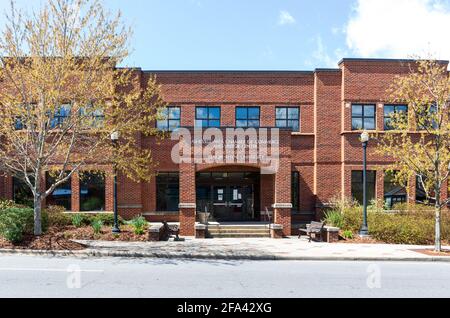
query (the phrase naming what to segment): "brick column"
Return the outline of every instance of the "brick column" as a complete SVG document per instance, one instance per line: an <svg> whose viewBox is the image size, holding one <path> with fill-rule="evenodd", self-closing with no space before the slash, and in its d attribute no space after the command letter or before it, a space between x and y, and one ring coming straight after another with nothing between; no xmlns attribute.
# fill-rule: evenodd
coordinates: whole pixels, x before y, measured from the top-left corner
<svg viewBox="0 0 450 318"><path fill-rule="evenodd" d="M376 197L378 200L382 200L384 203L384 170L382 169L380 169L376 171Z"/></svg>
<svg viewBox="0 0 450 318"><path fill-rule="evenodd" d="M274 212L274 223L282 225L283 229L282 230L284 236L291 236L291 212L292 208L291 197L291 169L290 146L291 148L290 132L288 132L288 136L286 133L280 133L280 148L279 167L274 178L275 186L274 196L275 202L273 206Z"/></svg>
<svg viewBox="0 0 450 318"><path fill-rule="evenodd" d="M179 205L180 213L179 217L180 223L180 235L187 236L195 236L196 207L196 200L195 177L195 165L191 163L180 163L179 167L180 173L180 186L179 190L180 194L180 200Z"/></svg>
<svg viewBox="0 0 450 318"><path fill-rule="evenodd" d="M114 177L112 169L106 169L105 172L105 211L110 212L114 211Z"/></svg>
<svg viewBox="0 0 450 318"><path fill-rule="evenodd" d="M71 193L72 191L71 200L71 210L74 212L79 212L80 210L80 195L79 197L80 191L80 184L79 175L78 173L74 173L71 178Z"/></svg>
<svg viewBox="0 0 450 318"><path fill-rule="evenodd" d="M407 187L407 201L409 204L413 204L415 203L416 195L416 177L414 176L410 178Z"/></svg>

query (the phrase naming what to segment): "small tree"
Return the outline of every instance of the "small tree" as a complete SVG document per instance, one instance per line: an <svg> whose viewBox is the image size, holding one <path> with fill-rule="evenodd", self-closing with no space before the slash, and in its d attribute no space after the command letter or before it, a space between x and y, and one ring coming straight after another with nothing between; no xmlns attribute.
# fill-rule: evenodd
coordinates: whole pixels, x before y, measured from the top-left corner
<svg viewBox="0 0 450 318"><path fill-rule="evenodd" d="M140 149L140 137L158 134L152 123L165 105L160 96L160 89L153 77L141 85L139 76L131 69L123 69L115 67L128 55L128 42L131 32L122 25L120 13L112 17L97 0L49 0L37 13L26 14L17 9L12 2L0 43L0 170L4 173L23 180L30 189L34 198L34 235L41 235L41 202L58 187L69 180L73 174L89 164L113 164L127 176L137 181L150 179L153 164L150 149ZM42 177L48 170L52 175L52 183L48 185L42 183ZM109 136L114 132L119 132L120 140L114 147Z"/></svg>
<svg viewBox="0 0 450 318"><path fill-rule="evenodd" d="M448 191L447 183L450 172L450 125L449 120L450 82L446 66L438 61L430 60L418 60L415 65L410 67L410 73L405 76L397 77L389 91L393 103L401 103L408 104L408 112L402 112L392 113L388 121L391 130L377 136L379 142L377 150L381 154L389 156L396 162L389 168L395 172L395 181L406 187L408 180L415 176L424 190L428 201L434 203L435 215L435 251L441 251L441 211L450 201L441 197L442 191Z"/></svg>

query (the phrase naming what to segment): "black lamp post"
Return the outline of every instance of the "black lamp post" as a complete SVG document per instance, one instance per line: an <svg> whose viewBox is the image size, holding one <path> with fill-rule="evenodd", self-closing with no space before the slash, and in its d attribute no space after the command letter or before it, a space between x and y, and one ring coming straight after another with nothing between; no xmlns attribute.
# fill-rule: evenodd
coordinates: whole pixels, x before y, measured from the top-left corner
<svg viewBox="0 0 450 318"><path fill-rule="evenodd" d="M117 234L121 233L119 226L118 217L118 213L117 192L117 173L116 164L114 164L113 172L114 176L113 187L113 199L114 219L114 223L112 231L112 233ZM113 144L114 150L115 153L116 151L117 144L119 137L120 137L119 132L116 131L111 134L111 140Z"/></svg>
<svg viewBox="0 0 450 318"><path fill-rule="evenodd" d="M366 159L367 151L367 147L369 139L369 135L365 130L361 135L361 139L363 150L363 223L359 233L361 237L362 236L367 236L369 235L367 222L367 164Z"/></svg>

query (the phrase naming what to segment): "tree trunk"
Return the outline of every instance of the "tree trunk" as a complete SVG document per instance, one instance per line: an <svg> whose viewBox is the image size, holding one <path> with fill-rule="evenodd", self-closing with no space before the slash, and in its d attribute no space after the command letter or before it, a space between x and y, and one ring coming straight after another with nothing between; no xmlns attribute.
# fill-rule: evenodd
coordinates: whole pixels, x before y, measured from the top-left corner
<svg viewBox="0 0 450 318"><path fill-rule="evenodd" d="M42 220L41 214L42 202L41 197L40 195L36 195L34 198L34 234L35 236L39 236L42 235L42 224L41 220Z"/></svg>
<svg viewBox="0 0 450 318"><path fill-rule="evenodd" d="M441 206L436 204L435 209L435 251L437 252L441 252Z"/></svg>

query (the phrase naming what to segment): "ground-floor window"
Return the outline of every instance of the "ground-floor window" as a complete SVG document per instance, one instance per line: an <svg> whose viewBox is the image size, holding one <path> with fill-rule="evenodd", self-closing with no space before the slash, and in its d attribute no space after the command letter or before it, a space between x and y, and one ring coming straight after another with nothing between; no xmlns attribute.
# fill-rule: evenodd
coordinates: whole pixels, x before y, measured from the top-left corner
<svg viewBox="0 0 450 318"><path fill-rule="evenodd" d="M295 171L293 173L292 171L291 182L291 193L292 211L297 212L299 211L299 172Z"/></svg>
<svg viewBox="0 0 450 318"><path fill-rule="evenodd" d="M159 173L156 177L156 184L157 200L156 205L157 211L179 211L179 172L169 172L167 173Z"/></svg>
<svg viewBox="0 0 450 318"><path fill-rule="evenodd" d="M363 203L363 171L355 170L351 172L351 194L354 199L361 204ZM367 202L369 205L371 201L375 199L375 187L376 171L367 171Z"/></svg>
<svg viewBox="0 0 450 318"><path fill-rule="evenodd" d="M95 171L96 172L84 172L80 173L80 211L105 211L105 178L104 173Z"/></svg>
<svg viewBox="0 0 450 318"><path fill-rule="evenodd" d="M31 190L29 186L21 179L14 177L13 178L13 200L15 203L27 206L33 206L34 202L33 195ZM34 182L34 178L30 177L30 181L33 183Z"/></svg>
<svg viewBox="0 0 450 318"><path fill-rule="evenodd" d="M53 205L60 206L64 207L67 211L71 211L72 207L71 206L71 197L72 193L71 186L71 177L65 183L59 186L47 197L46 202L47 205ZM47 190L55 182L56 176L54 172L52 173L46 172L46 184Z"/></svg>
<svg viewBox="0 0 450 318"><path fill-rule="evenodd" d="M384 199L386 208L392 209L395 204L401 203L405 203L407 200L407 195L406 188L394 182L394 179L397 172L395 171L386 171L384 177Z"/></svg>
<svg viewBox="0 0 450 318"><path fill-rule="evenodd" d="M416 197L415 199L417 203L420 203L433 205L435 202L435 200L431 199L428 198L427 195L426 191L423 186L421 180L419 176L416 176ZM426 182L426 181L425 177L423 177L424 182ZM434 196L434 193L431 193L431 196Z"/></svg>

